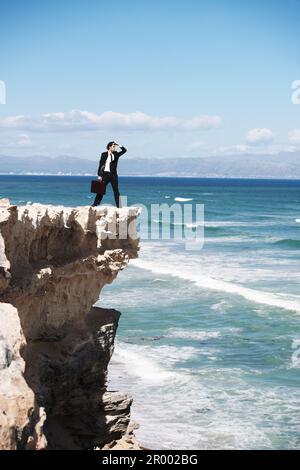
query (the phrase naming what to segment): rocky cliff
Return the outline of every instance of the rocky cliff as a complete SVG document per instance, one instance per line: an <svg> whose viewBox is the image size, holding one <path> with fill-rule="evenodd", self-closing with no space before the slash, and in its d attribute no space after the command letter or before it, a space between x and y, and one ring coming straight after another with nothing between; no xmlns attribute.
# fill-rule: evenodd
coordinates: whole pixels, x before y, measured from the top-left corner
<svg viewBox="0 0 300 470"><path fill-rule="evenodd" d="M129 425L131 398L120 392L106 391L107 366L113 351L115 335L120 313L114 309L94 307L103 286L114 280L120 270L124 268L131 258L137 257L139 240L136 231L136 220L140 210L134 207L118 209L111 207L70 207L35 204L27 206L11 206L6 200L0 206L0 449L87 449L129 446L138 448Z"/></svg>

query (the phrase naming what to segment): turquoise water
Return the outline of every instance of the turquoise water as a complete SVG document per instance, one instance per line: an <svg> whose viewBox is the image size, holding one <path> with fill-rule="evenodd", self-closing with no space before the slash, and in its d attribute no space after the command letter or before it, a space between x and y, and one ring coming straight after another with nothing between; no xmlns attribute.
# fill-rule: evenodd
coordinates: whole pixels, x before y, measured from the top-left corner
<svg viewBox="0 0 300 470"><path fill-rule="evenodd" d="M299 388L300 350L300 181L219 180L188 178L143 178L126 177L119 179L122 193L128 196L128 204L174 203L175 198L193 199L187 203L205 204L205 243L200 251L187 251L183 240L141 240L140 256L121 272L113 284L104 287L98 305L116 308L122 312L114 356L110 366L110 388L127 391L134 396L133 418L141 424L136 436L144 445L154 448L201 449L300 449L300 392ZM89 193L89 177L12 176L0 176L0 197L9 197L12 203L23 204L29 201L73 206L90 204L93 198ZM110 188L104 203L114 203ZM166 222L155 221L160 226Z"/></svg>

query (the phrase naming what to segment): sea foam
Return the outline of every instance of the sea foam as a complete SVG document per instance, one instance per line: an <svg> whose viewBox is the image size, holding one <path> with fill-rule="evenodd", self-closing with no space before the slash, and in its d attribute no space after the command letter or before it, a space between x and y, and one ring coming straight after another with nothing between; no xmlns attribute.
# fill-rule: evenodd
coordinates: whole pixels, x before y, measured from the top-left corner
<svg viewBox="0 0 300 470"><path fill-rule="evenodd" d="M293 299L289 299L281 297L280 294L275 294L270 292L262 291L236 284L232 282L225 281L185 270L183 266L176 267L171 265L170 267L159 265L157 263L140 259L133 259L130 264L150 271L156 274L160 274L178 277L194 283L201 288L225 292L231 294L237 294L252 302L265 304L274 307L282 308L287 310L291 310L300 313L300 301Z"/></svg>
<svg viewBox="0 0 300 470"><path fill-rule="evenodd" d="M175 197L174 200L178 202L186 202L194 200L192 199L194 198L189 198Z"/></svg>

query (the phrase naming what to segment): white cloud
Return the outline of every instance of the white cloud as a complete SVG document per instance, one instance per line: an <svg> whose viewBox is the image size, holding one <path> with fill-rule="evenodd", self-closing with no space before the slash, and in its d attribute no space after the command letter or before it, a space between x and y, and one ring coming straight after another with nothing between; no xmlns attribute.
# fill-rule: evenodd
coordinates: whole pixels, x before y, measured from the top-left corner
<svg viewBox="0 0 300 470"><path fill-rule="evenodd" d="M247 140L248 144L253 145L255 145L268 144L272 142L275 136L271 130L266 128L254 128L247 133Z"/></svg>
<svg viewBox="0 0 300 470"><path fill-rule="evenodd" d="M213 155L241 155L251 153L252 147L244 144L237 144L235 145L221 146L217 148L216 148L210 153Z"/></svg>
<svg viewBox="0 0 300 470"><path fill-rule="evenodd" d="M261 155L262 157L266 155L276 155L280 153L287 152L293 153L292 152L296 151L296 147L291 145L281 144L274 144L266 146L264 145L258 145L236 144L237 145L221 146L215 149L211 153L211 155L218 155L216 156L222 155L226 156L241 155Z"/></svg>
<svg viewBox="0 0 300 470"><path fill-rule="evenodd" d="M191 152L196 150L201 149L205 146L205 142L203 141L193 141L195 142L191 142L187 147L187 151L191 151Z"/></svg>
<svg viewBox="0 0 300 470"><path fill-rule="evenodd" d="M32 142L30 138L27 134L19 134L19 139L16 143L17 146L22 147L27 147L32 146Z"/></svg>
<svg viewBox="0 0 300 470"><path fill-rule="evenodd" d="M289 140L292 145L299 146L300 144L300 131L299 127L298 129L296 128L289 132L288 136L289 138Z"/></svg>
<svg viewBox="0 0 300 470"><path fill-rule="evenodd" d="M25 134L18 134L11 136L7 135L5 136L1 135L0 146L4 149L13 149L18 150L21 148L26 148L33 147L33 144L29 135Z"/></svg>
<svg viewBox="0 0 300 470"><path fill-rule="evenodd" d="M37 116L24 115L12 116L0 119L0 128L9 129L18 129L34 131L48 131L52 132L71 131L88 131L106 129L113 130L197 130L214 128L220 126L222 121L220 116L209 115L197 116L185 119L169 116L160 117L156 116L151 116L138 111L126 114L109 111L98 114L86 111L77 110L73 110L68 112L49 113Z"/></svg>

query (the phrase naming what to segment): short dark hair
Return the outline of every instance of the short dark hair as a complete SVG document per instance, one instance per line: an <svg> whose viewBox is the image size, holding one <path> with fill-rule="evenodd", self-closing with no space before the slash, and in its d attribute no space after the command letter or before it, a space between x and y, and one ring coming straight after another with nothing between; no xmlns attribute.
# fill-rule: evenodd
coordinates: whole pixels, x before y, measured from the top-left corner
<svg viewBox="0 0 300 470"><path fill-rule="evenodd" d="M108 143L106 147L107 149L108 150L111 145L116 144L114 143L116 142L112 141Z"/></svg>

